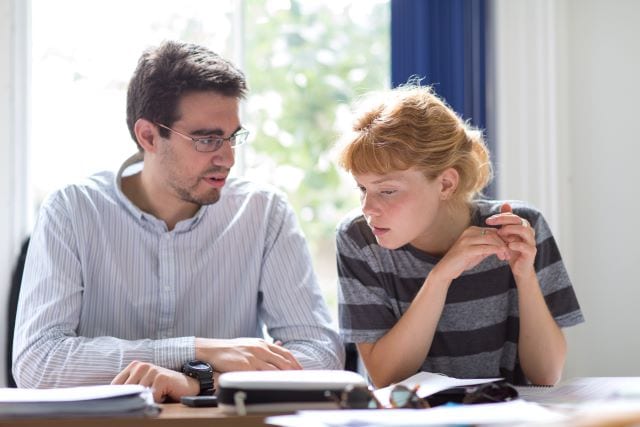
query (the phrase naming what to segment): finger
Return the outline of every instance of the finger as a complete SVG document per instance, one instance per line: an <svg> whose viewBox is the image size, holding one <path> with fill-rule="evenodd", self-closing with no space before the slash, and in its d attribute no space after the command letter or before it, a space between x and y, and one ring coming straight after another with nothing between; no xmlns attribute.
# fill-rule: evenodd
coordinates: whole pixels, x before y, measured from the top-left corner
<svg viewBox="0 0 640 427"><path fill-rule="evenodd" d="M489 225L494 226L499 226L515 224L522 224L522 219L518 216L510 212L505 212L507 213L502 213L493 215L487 218L485 222Z"/></svg>
<svg viewBox="0 0 640 427"><path fill-rule="evenodd" d="M508 203L503 203L501 206L500 212L502 213L506 213L513 212L512 209L511 205Z"/></svg>
<svg viewBox="0 0 640 427"><path fill-rule="evenodd" d="M112 380L111 384L125 384L127 380L130 376L132 371L138 366L140 362L135 360L131 362L130 362L125 369L124 369Z"/></svg>
<svg viewBox="0 0 640 427"><path fill-rule="evenodd" d="M256 370L268 371L279 370L286 370L288 369L280 368L274 364L268 362L263 360L259 360L256 364Z"/></svg>
<svg viewBox="0 0 640 427"><path fill-rule="evenodd" d="M496 246L505 250L506 252L506 243L503 237L498 234L499 229L491 228L479 228L474 237L473 237L468 241L473 245L491 245Z"/></svg>
<svg viewBox="0 0 640 427"><path fill-rule="evenodd" d="M116 385L120 384L124 384L128 377L129 377L129 373L128 368L126 368L118 374L114 378L111 383L112 384L116 384Z"/></svg>
<svg viewBox="0 0 640 427"><path fill-rule="evenodd" d="M269 349L274 353L278 355L286 360L290 366L286 368L280 368L283 369L302 369L302 367L298 361L295 357L289 350L282 346L278 345L270 344Z"/></svg>
<svg viewBox="0 0 640 427"><path fill-rule="evenodd" d="M165 398L164 391L159 389L153 388L152 387L152 392L154 400L157 403L161 403L163 402Z"/></svg>
<svg viewBox="0 0 640 427"><path fill-rule="evenodd" d="M494 215L486 219L486 224L502 229L508 226L517 226L524 230L528 230L534 231L526 219L514 214L510 213L503 214Z"/></svg>
<svg viewBox="0 0 640 427"><path fill-rule="evenodd" d="M515 252L518 252L524 255L533 259L536 253L536 249L530 245L524 242L519 242L515 242L509 243L509 249Z"/></svg>
<svg viewBox="0 0 640 427"><path fill-rule="evenodd" d="M296 368L297 362L290 359L286 354L282 354L272 351L260 360L262 360L277 367L277 369L284 370L290 370Z"/></svg>
<svg viewBox="0 0 640 427"><path fill-rule="evenodd" d="M136 365L132 367L129 371L129 375L124 384L138 384L143 377L147 373L149 369L149 365L137 363Z"/></svg>
<svg viewBox="0 0 640 427"><path fill-rule="evenodd" d="M159 376L157 371L152 369L144 373L139 379L137 383L138 384L148 387L152 387L156 386L156 380Z"/></svg>
<svg viewBox="0 0 640 427"><path fill-rule="evenodd" d="M533 229L529 227L524 227L521 225L508 225L503 227L498 231L498 235L504 239L508 242L518 241L517 240L525 242L531 245L535 246L536 243L535 238L535 233ZM517 239L512 238L517 236Z"/></svg>
<svg viewBox="0 0 640 427"><path fill-rule="evenodd" d="M179 384L174 376L168 374L161 368L151 370L140 380L140 384L152 388L155 402L164 402L170 395L177 400L181 397L178 391ZM184 376L186 378L190 378L185 376Z"/></svg>
<svg viewBox="0 0 640 427"><path fill-rule="evenodd" d="M469 259L477 257L484 258L492 255L496 255L500 257L506 256L508 252L508 248L504 242L499 245L483 244L472 245L464 250L465 256Z"/></svg>

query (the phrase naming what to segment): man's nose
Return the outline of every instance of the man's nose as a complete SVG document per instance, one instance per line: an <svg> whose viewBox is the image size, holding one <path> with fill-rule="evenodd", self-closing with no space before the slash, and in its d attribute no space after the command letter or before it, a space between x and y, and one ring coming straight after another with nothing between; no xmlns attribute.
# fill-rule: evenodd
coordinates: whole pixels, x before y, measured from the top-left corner
<svg viewBox="0 0 640 427"><path fill-rule="evenodd" d="M217 150L212 153L212 157L211 162L216 166L221 166L225 167L229 169L234 165L235 161L235 154L234 149L231 145L229 141L224 141L221 147Z"/></svg>

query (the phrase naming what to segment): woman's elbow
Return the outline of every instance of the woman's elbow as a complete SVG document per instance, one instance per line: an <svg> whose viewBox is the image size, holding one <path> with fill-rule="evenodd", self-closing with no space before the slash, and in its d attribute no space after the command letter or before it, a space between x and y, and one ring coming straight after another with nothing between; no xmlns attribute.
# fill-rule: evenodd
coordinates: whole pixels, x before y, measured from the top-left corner
<svg viewBox="0 0 640 427"><path fill-rule="evenodd" d="M560 367L547 369L542 372L539 372L534 375L531 375L529 378L533 385L552 386L556 384L560 381L563 369L561 365Z"/></svg>

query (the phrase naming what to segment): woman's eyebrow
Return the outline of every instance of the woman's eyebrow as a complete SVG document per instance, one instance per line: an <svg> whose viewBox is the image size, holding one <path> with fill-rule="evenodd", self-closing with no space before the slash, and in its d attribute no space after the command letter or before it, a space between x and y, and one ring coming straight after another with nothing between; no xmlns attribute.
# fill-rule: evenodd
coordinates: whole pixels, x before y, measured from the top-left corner
<svg viewBox="0 0 640 427"><path fill-rule="evenodd" d="M371 184L378 184L392 182L400 182L404 181L399 177L393 176L387 176L371 182L373 183Z"/></svg>

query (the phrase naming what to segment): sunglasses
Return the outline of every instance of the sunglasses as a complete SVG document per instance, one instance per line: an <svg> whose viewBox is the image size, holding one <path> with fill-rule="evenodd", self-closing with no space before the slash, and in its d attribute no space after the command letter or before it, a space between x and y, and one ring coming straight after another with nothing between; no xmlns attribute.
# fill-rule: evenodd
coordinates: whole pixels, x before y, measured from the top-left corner
<svg viewBox="0 0 640 427"><path fill-rule="evenodd" d="M331 392L326 392L325 395L330 399L337 403L343 409L381 409L386 407L376 398L371 388L364 386L355 386L349 385L338 395ZM406 408L421 409L430 407L428 403L417 395L418 386L411 389L403 385L397 385L391 390L389 399L392 408Z"/></svg>
<svg viewBox="0 0 640 427"><path fill-rule="evenodd" d="M503 381L498 382L488 383L474 387L468 388L462 401L462 403L472 404L479 403L490 403L505 402L513 400L518 397L518 392L510 383Z"/></svg>

